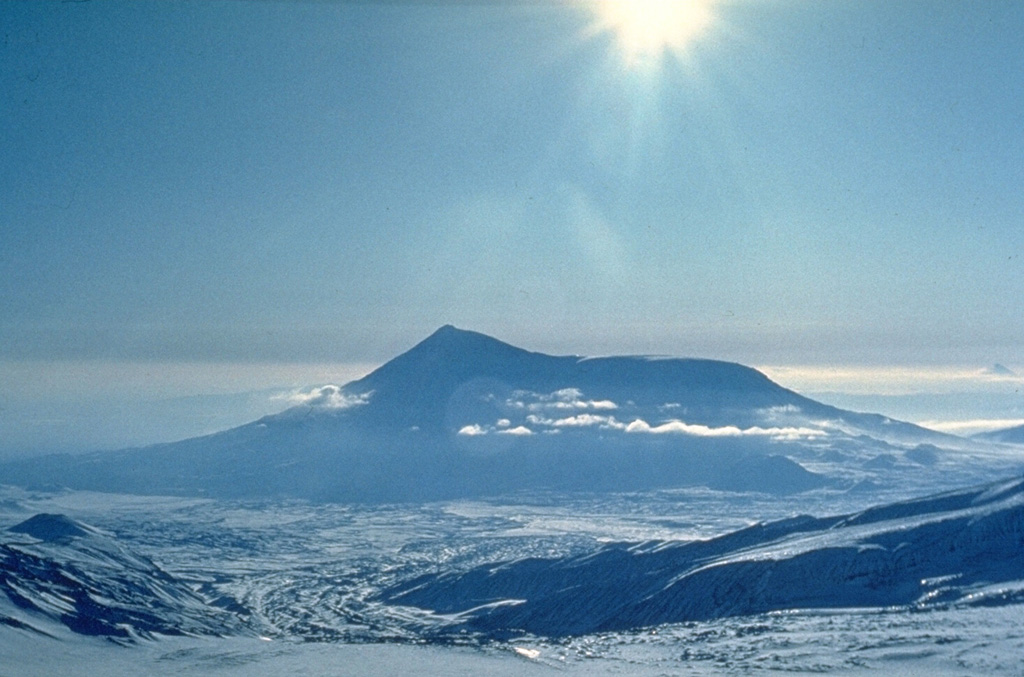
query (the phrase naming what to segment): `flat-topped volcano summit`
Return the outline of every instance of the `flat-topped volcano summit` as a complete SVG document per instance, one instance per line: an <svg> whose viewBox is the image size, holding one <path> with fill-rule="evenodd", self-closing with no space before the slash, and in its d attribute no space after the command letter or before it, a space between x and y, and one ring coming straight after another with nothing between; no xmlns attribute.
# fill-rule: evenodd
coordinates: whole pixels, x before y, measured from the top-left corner
<svg viewBox="0 0 1024 677"><path fill-rule="evenodd" d="M552 356L523 350L482 334L446 325L404 354L397 357L364 378L346 385L344 393L374 405L355 412L391 425L419 425L441 430L452 405L451 399L473 382L489 382L483 387L506 391L491 399L497 409L514 414L515 402L497 402L499 395L534 398L539 410L544 397L571 389L592 400L605 402L607 408L624 406L685 408L702 421L723 420L724 413L774 406L802 406L811 402L772 382L760 372L738 364L710 360L640 357L606 357ZM578 409L594 409L580 400L573 405ZM480 423L467 414L462 423Z"/></svg>

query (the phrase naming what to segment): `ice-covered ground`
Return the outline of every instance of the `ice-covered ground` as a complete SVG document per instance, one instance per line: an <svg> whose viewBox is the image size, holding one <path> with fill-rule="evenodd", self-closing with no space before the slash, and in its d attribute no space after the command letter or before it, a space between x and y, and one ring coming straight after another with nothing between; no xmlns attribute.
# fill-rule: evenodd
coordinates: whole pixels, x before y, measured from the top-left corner
<svg viewBox="0 0 1024 677"><path fill-rule="evenodd" d="M755 493L735 494L698 489L613 495L520 494L513 499L367 507L300 502L242 502L127 496L78 492L52 494L5 488L0 494L0 529L14 525L37 513L63 514L98 528L126 550L146 559L205 597L229 595L250 611L250 636L145 638L125 646L71 632L59 622L38 621L53 637L0 625L0 676L48 675L73 669L82 674L201 674L224 675L299 674L467 674L741 674L772 671L855 673L871 670L902 674L1024 674L1024 605L940 608L918 612L901 608L775 613L554 639L527 636L504 642L471 637L430 640L413 611L375 601L374 595L385 587L425 572L464 571L481 564L524 557L562 557L590 553L609 541L689 540L717 535L751 524L804 513L824 516L851 512L907 496L822 490L780 499Z"/></svg>
<svg viewBox="0 0 1024 677"><path fill-rule="evenodd" d="M465 647L381 643L361 644L270 641L248 638L170 638L128 647L113 646L100 640L70 637L55 641L0 628L0 674L4 677L50 677L55 674L100 674L115 677L205 675L217 677L299 675L422 675L426 676L491 675L633 675L637 676L805 673L919 675L932 677L975 675L1021 675L1024 652L1023 616L1019 609L1002 608L994 612L980 609L919 615L866 613L787 615L664 628L655 633L590 636L555 646L539 642L505 646Z"/></svg>

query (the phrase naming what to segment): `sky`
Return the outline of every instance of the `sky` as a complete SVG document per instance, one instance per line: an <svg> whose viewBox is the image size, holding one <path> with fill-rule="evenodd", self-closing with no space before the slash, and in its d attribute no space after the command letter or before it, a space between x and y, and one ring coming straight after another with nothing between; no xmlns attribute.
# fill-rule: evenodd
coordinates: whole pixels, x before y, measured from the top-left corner
<svg viewBox="0 0 1024 677"><path fill-rule="evenodd" d="M759 367L800 392L864 395L863 379L900 414L898 397L970 392L990 400L950 400L917 418L1024 418L1018 382L993 384L982 371L997 362L1024 374L1024 14L1022 2L724 0L694 5L632 2L215 2L0 2L0 455L146 443L209 432L285 405L292 388L354 379L450 322L534 350L559 354L651 353L728 359Z"/></svg>

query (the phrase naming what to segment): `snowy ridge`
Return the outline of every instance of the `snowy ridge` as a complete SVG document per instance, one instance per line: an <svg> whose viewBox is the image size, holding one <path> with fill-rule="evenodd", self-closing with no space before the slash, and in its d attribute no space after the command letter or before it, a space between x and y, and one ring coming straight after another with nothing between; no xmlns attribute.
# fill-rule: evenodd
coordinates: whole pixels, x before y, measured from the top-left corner
<svg viewBox="0 0 1024 677"><path fill-rule="evenodd" d="M124 641L160 635L222 635L242 632L243 624L238 617L210 603L184 582L168 574L150 560L132 552L95 528L59 514L39 514L0 533L0 613L0 624L31 631L43 635L53 634L58 623L78 634L105 636Z"/></svg>
<svg viewBox="0 0 1024 677"><path fill-rule="evenodd" d="M856 514L829 518L799 517L750 527L709 541L614 544L586 556L552 559L526 559L480 566L465 572L423 576L389 589L381 597L390 603L417 607L434 612L440 632L470 630L498 639L525 634L565 636L795 609L885 607L899 606L925 608L955 604L999 604L1024 602L1024 479L1013 480L870 509Z"/></svg>

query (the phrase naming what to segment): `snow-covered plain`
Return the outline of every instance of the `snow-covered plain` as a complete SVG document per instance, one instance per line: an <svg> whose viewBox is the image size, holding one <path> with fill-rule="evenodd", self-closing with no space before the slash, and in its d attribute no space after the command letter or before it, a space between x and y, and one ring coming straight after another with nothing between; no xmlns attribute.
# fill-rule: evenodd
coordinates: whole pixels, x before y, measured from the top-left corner
<svg viewBox="0 0 1024 677"><path fill-rule="evenodd" d="M256 675L267 674L574 674L693 675L786 671L852 674L873 670L903 674L1024 674L1024 604L1012 603L978 606L963 604L874 608L795 610L560 637L522 635L502 640L469 632L455 635L434 632L427 612L379 601L380 592L426 572L463 572L485 564L531 557L556 559L586 556L613 542L667 541L680 544L803 513L822 516L852 513L906 496L826 489L786 497L696 489L618 494L533 493L498 499L399 505L359 506L298 501L252 502L71 492L44 493L6 487L0 498L2 542L32 543L31 535L6 530L39 513L59 514L95 527L106 544L141 569L152 565L205 600L233 598L237 614L213 629L191 626L184 637L154 631L120 639L72 633L54 614L19 612L35 630L0 624L0 675L48 675L73 669L84 673ZM74 538L36 548L75 548ZM189 621L195 608L189 597L181 620ZM97 568L85 561L77 580Z"/></svg>

